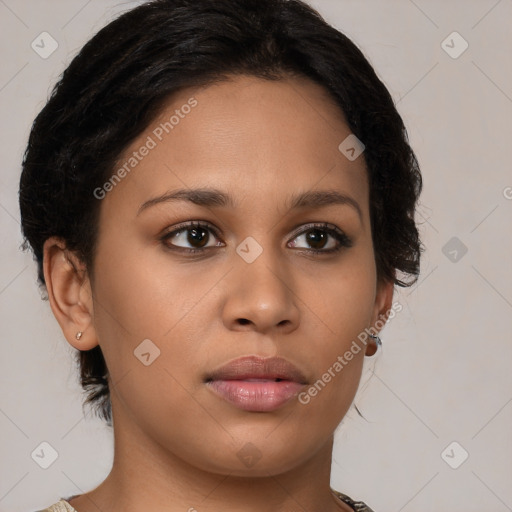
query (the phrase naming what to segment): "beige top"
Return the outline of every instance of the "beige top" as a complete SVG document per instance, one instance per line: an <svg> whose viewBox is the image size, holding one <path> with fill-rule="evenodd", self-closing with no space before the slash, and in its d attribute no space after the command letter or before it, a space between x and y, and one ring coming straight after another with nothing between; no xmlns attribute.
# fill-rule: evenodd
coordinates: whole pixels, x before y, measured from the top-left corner
<svg viewBox="0 0 512 512"><path fill-rule="evenodd" d="M356 502L346 495L337 491L333 490L333 493L343 502L347 504L352 507L355 512L373 512L367 505L360 501ZM61 500L48 508L37 512L77 512L68 502L65 498L61 498ZM76 496L73 496L66 499L70 499Z"/></svg>
<svg viewBox="0 0 512 512"><path fill-rule="evenodd" d="M43 510L37 512L77 512L63 497L60 501L49 507Z"/></svg>

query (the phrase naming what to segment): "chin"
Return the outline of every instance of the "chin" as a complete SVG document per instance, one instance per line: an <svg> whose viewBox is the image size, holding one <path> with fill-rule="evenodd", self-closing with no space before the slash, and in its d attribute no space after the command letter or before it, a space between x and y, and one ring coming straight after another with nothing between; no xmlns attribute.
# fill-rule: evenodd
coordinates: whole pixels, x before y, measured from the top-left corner
<svg viewBox="0 0 512 512"><path fill-rule="evenodd" d="M200 454L196 452L195 462L188 461L207 472L238 477L264 477L273 476L285 473L305 463L317 450L310 446L304 446L297 442L296 437L293 442L281 443L270 442L266 434L259 440L253 437L253 441L248 441L244 443L234 443L229 447L223 447L219 452L215 451L211 453ZM298 450L299 446L304 450Z"/></svg>

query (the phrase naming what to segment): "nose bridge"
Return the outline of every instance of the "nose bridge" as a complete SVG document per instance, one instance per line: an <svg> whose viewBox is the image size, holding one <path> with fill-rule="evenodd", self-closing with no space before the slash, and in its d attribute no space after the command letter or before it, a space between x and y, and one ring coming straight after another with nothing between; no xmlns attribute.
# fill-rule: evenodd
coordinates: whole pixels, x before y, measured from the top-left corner
<svg viewBox="0 0 512 512"><path fill-rule="evenodd" d="M237 248L234 257L234 272L232 276L232 282L225 307L225 321L232 326L237 325L245 325L250 324L254 329L265 330L285 326L289 328L294 328L298 325L299 313L293 287L292 277L288 270L279 248L270 245L270 236L267 236L261 245L255 238L247 237Z"/></svg>
<svg viewBox="0 0 512 512"><path fill-rule="evenodd" d="M278 298L278 295L283 295L286 288L286 266L282 258L278 257L276 248L266 247L264 250L262 247L261 253L251 262L244 260L238 262L242 275L242 279L246 281L246 285L250 289L264 294L269 293L274 297ZM242 248L247 249L247 244ZM250 251L255 250L251 247Z"/></svg>

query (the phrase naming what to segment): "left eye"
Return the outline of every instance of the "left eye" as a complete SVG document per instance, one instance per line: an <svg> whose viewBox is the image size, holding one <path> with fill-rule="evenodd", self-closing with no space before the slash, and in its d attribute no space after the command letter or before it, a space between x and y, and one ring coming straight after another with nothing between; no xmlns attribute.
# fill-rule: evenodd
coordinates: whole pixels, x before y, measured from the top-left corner
<svg viewBox="0 0 512 512"><path fill-rule="evenodd" d="M307 227L289 243L290 246L295 247L299 247L297 241L302 239L306 244L305 248L312 252L326 252L326 253L338 251L343 247L349 247L352 245L350 240L342 231L335 227L331 227L325 224L316 224Z"/></svg>

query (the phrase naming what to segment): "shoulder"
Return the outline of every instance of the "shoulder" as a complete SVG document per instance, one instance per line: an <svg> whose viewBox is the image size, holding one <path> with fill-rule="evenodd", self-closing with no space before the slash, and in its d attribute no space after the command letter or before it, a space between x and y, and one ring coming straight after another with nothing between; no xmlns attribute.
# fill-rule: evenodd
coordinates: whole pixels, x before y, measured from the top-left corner
<svg viewBox="0 0 512 512"><path fill-rule="evenodd" d="M332 489L332 492L343 502L349 505L356 512L373 512L373 510L361 501L355 501L348 496L336 490Z"/></svg>
<svg viewBox="0 0 512 512"><path fill-rule="evenodd" d="M66 500L62 498L61 500L47 508L37 511L35 512L76 512L76 511Z"/></svg>

